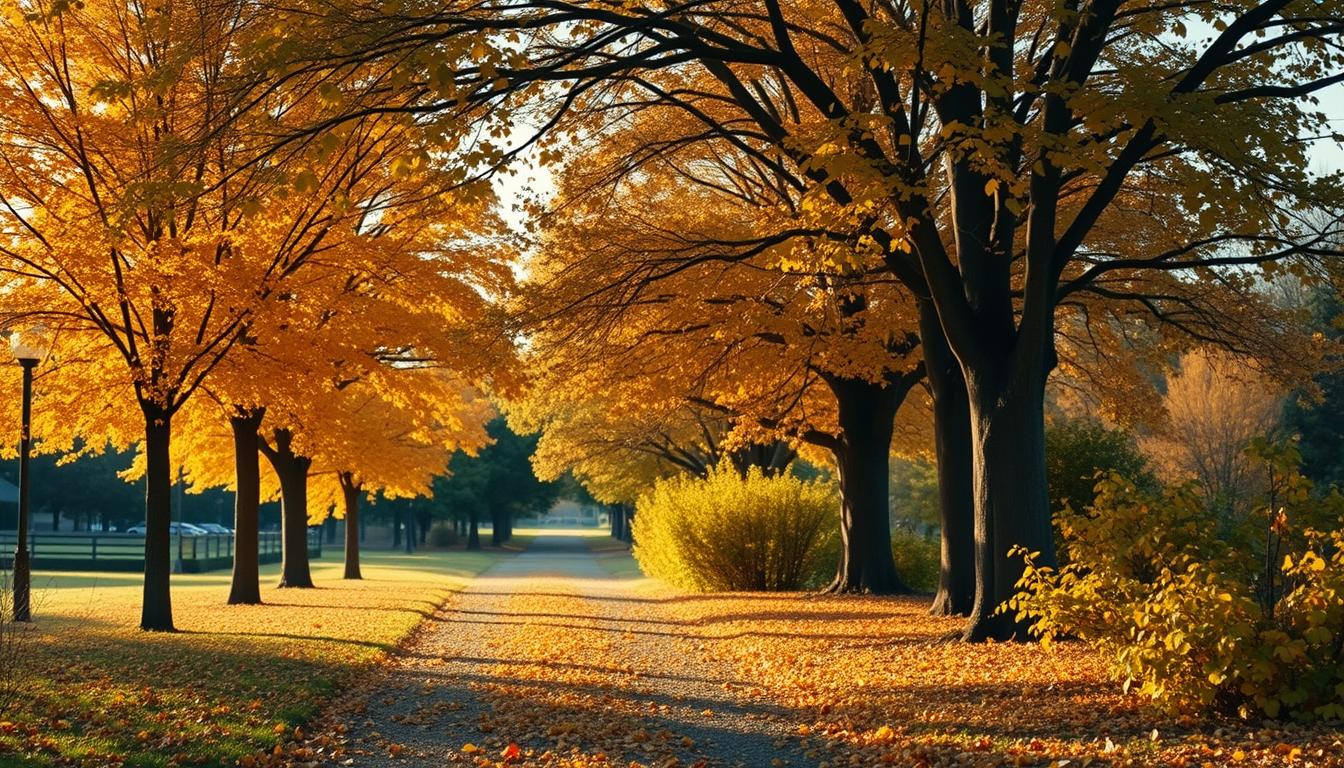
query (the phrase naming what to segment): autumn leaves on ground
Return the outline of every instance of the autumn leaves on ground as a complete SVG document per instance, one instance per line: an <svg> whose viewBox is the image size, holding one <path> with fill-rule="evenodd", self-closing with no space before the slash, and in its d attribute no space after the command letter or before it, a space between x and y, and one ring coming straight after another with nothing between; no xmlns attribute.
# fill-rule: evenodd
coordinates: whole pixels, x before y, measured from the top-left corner
<svg viewBox="0 0 1344 768"><path fill-rule="evenodd" d="M1101 658L1080 644L964 646L944 640L960 620L930 618L925 599L774 593L687 594L641 576L623 545L593 531L537 531L518 537L526 551L371 556L363 583L336 580L334 562L314 566L323 589L266 592L267 605L219 608L216 597L226 580L219 576L183 577L175 595L183 633L147 636L132 629L137 607L132 579L58 576L42 595L46 621L27 674L40 681L0 726L0 765L368 765L704 766L1039 765L1343 765L1340 731L1160 717L1120 691Z"/></svg>
<svg viewBox="0 0 1344 768"><path fill-rule="evenodd" d="M323 588L300 591L263 590L266 605L221 607L228 585L227 573L178 577L174 595L182 633L145 634L134 627L141 608L138 574L42 574L35 582L35 607L43 618L14 654L17 689L0 723L0 766L136 766L248 764L253 755L294 734L293 728L318 714L323 700L341 685L368 671L414 631L428 614L499 555L459 552L427 555L373 554L364 581L340 581L340 562L314 562L314 574ZM266 585L274 584L278 568L263 569Z"/></svg>

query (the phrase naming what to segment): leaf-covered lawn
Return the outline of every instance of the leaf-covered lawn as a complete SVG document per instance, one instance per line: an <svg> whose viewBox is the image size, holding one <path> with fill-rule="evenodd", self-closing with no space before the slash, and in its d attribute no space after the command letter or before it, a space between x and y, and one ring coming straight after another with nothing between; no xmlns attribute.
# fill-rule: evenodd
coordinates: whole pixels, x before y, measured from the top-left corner
<svg viewBox="0 0 1344 768"><path fill-rule="evenodd" d="M409 714L368 721L393 698L393 680L370 681L369 706L338 707L333 724L351 724L349 747L372 765L542 766L552 768L800 767L945 766L1344 766L1344 728L1338 723L1310 727L1222 718L1170 718L1125 695L1102 658L1080 643L968 645L943 639L959 627L960 620L929 617L926 599L790 594L687 595L632 574L628 556L594 540L591 549L609 580L542 573L504 595L496 587L479 597L463 596L464 613L447 612L436 631L458 636L480 632L483 615L500 635L472 635L481 665L465 674L434 674L443 663L462 663L462 651L418 645L422 676L404 674L399 683L417 703ZM777 734L769 758L743 752L760 739L746 717L771 721L763 730ZM717 703L680 681L706 676L723 695ZM483 715L462 712L461 700L479 699Z"/></svg>
<svg viewBox="0 0 1344 768"><path fill-rule="evenodd" d="M928 617L926 600L853 597L723 596L671 602L682 621L705 627L704 653L729 663L751 684L742 694L784 706L795 713L797 735L815 766L1124 766L1209 766L1254 765L1344 766L1344 726L1338 723L1306 728L1290 724L1222 719L1173 718L1154 712L1109 676L1105 660L1080 643L1062 643L1047 649L1031 644L965 644L942 639L959 628L960 620Z"/></svg>
<svg viewBox="0 0 1344 768"><path fill-rule="evenodd" d="M106 766L235 765L293 735L295 728L313 716L337 687L376 664L408 636L435 607L493 561L495 554L457 552L413 554L365 552L362 581L342 581L339 551L312 563L317 590L277 590L278 566L262 567L263 606L227 606L229 573L173 576L173 603L177 634L139 632L140 578L139 574L34 574L36 630L21 660L29 688L0 719L0 766Z"/></svg>

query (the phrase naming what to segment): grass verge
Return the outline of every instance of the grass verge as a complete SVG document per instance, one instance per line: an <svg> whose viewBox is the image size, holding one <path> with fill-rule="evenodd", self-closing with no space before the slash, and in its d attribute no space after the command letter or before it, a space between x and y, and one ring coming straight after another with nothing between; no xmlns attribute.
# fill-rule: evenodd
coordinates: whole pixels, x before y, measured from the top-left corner
<svg viewBox="0 0 1344 768"><path fill-rule="evenodd" d="M263 606L227 606L228 572L173 577L174 617L179 633L159 634L138 631L141 587L138 574L34 574L35 625L17 660L24 688L0 718L0 766L230 766L274 744L315 715L337 688L381 661L452 593L500 557L497 553L451 551L408 554L369 551L363 555L363 581L343 581L339 557L313 561L314 589L277 589L278 566L262 567Z"/></svg>

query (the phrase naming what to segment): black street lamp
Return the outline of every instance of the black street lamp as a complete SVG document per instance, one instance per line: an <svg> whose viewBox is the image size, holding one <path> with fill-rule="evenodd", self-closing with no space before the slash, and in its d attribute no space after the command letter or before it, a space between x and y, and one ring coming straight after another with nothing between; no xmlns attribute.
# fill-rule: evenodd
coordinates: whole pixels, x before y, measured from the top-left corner
<svg viewBox="0 0 1344 768"><path fill-rule="evenodd" d="M28 543L29 528L29 458L31 443L31 406L33 369L46 356L48 349L44 331L40 326L26 332L15 331L10 334L11 349L14 357L23 369L22 398L22 414L19 471L17 540L13 563L13 608L15 621L31 622L31 574Z"/></svg>

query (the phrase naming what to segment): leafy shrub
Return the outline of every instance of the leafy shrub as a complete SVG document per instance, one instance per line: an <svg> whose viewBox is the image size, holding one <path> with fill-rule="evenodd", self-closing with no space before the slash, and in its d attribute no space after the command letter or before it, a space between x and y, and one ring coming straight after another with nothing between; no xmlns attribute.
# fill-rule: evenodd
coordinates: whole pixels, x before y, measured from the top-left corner
<svg viewBox="0 0 1344 768"><path fill-rule="evenodd" d="M1313 496L1311 483L1298 472L1296 450L1261 443L1253 449L1257 460L1266 462L1272 479L1267 495L1241 531L1229 536L1194 482L1159 492L1144 490L1113 475L1098 484L1096 502L1088 514L1064 513L1059 520L1070 563L1058 570L1035 566L1034 553L1020 553L1028 560L1022 590L1006 607L1034 623L1033 630L1046 644L1060 636L1076 636L1102 649L1115 660L1115 673L1131 688L1172 712L1206 709L1235 710L1245 717L1257 714L1306 720L1344 718L1344 498L1334 491L1322 497Z"/></svg>
<svg viewBox="0 0 1344 768"><path fill-rule="evenodd" d="M1153 486L1155 482L1146 459L1131 434L1124 430L1110 427L1092 418L1072 418L1056 421L1046 428L1046 450L1047 480L1052 509L1061 510L1068 506L1080 510L1093 505L1098 474L1117 473L1141 486Z"/></svg>
<svg viewBox="0 0 1344 768"><path fill-rule="evenodd" d="M831 486L790 476L765 477L756 468L744 477L729 469L718 469L706 479L675 477L659 481L638 503L633 521L634 555L645 573L683 588L699 591L756 590L789 590L803 588L818 571L824 550L835 535L839 499Z"/></svg>
<svg viewBox="0 0 1344 768"><path fill-rule="evenodd" d="M437 548L445 548L455 545L458 541L458 536L454 526L450 523L440 522L433 525L430 529L427 535L427 541L429 546Z"/></svg>
<svg viewBox="0 0 1344 768"><path fill-rule="evenodd" d="M924 592L933 592L937 589L940 575L941 561L940 540L935 536L928 536L898 528L892 535L892 551L897 571L904 582L915 591Z"/></svg>
<svg viewBox="0 0 1344 768"><path fill-rule="evenodd" d="M892 457L890 463L890 498L893 520L896 524L914 531L930 533L936 530L940 522L939 485L936 463L922 457L912 458Z"/></svg>

